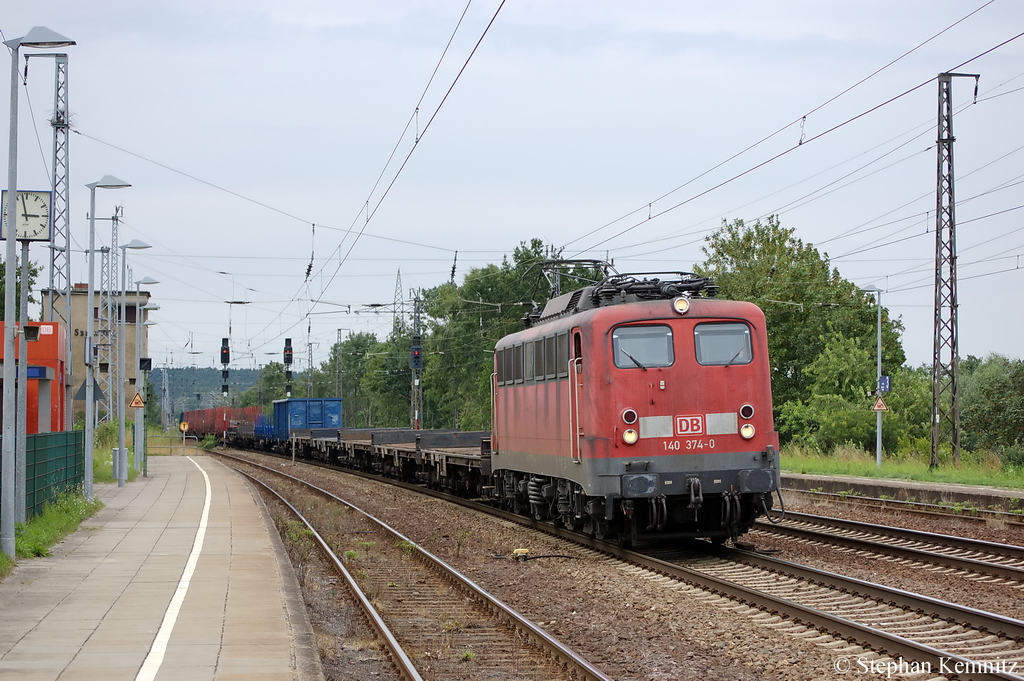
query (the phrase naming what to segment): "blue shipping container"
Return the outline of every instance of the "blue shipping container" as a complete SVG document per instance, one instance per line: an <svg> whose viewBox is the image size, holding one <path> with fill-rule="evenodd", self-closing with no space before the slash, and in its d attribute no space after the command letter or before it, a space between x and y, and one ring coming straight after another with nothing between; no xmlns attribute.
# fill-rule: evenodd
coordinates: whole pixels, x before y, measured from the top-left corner
<svg viewBox="0 0 1024 681"><path fill-rule="evenodd" d="M274 401L274 430L275 438L282 440L289 440L292 430L301 429L342 428L341 398L323 398L321 399L290 399Z"/></svg>

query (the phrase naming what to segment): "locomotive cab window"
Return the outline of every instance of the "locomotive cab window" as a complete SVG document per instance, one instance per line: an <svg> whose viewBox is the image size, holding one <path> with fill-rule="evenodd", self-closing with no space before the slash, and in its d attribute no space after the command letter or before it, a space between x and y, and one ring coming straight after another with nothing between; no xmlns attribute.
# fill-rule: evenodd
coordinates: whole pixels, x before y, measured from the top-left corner
<svg viewBox="0 0 1024 681"><path fill-rule="evenodd" d="M569 352L568 331L558 333L556 340L556 369L558 378L566 378L569 374L568 370Z"/></svg>
<svg viewBox="0 0 1024 681"><path fill-rule="evenodd" d="M694 332L696 359L700 365L723 366L749 364L752 360L752 345L750 328L745 323L708 323L695 325Z"/></svg>
<svg viewBox="0 0 1024 681"><path fill-rule="evenodd" d="M622 326L613 330L612 337L614 363L618 368L631 369L643 369L655 367L667 367L674 364L673 337L671 328L667 325Z"/></svg>

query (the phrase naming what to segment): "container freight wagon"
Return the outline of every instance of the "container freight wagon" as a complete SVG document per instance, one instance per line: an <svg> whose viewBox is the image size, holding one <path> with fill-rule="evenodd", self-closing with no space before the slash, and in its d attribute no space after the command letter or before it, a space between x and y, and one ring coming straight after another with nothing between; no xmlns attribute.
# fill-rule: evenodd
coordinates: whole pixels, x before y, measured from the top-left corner
<svg viewBox="0 0 1024 681"><path fill-rule="evenodd" d="M295 430L342 429L341 408L342 400L338 398L312 398L310 399L290 399L274 401L274 416L273 420L274 436L278 441L288 441Z"/></svg>

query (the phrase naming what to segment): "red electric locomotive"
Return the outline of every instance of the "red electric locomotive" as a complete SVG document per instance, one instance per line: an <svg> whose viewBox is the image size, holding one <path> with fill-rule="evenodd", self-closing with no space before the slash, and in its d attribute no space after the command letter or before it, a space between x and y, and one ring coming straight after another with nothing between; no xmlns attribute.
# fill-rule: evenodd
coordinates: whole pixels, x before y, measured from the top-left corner
<svg viewBox="0 0 1024 681"><path fill-rule="evenodd" d="M718 542L736 538L772 506L772 493L778 489L778 436L774 430L764 313L752 303L716 299L714 280L675 272L669 280L616 274L597 284L551 299L542 311L527 316L527 329L501 339L496 346L493 394L492 495L507 508L631 544L646 537L706 537Z"/></svg>

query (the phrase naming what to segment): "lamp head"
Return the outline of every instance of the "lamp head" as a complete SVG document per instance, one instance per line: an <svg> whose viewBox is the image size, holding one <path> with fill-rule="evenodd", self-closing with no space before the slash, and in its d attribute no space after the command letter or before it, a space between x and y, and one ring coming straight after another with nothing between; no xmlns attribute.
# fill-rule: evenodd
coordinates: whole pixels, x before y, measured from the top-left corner
<svg viewBox="0 0 1024 681"><path fill-rule="evenodd" d="M137 239L133 239L132 241L126 244L119 245L119 248L124 249L132 249L136 250L152 248L150 245Z"/></svg>
<svg viewBox="0 0 1024 681"><path fill-rule="evenodd" d="M150 285L159 284L160 282L150 277L147 276L142 279L135 281L136 285Z"/></svg>
<svg viewBox="0 0 1024 681"><path fill-rule="evenodd" d="M5 41L4 44L13 49L23 46L37 48L55 48L76 45L76 42L45 27L38 26L33 28L23 37Z"/></svg>
<svg viewBox="0 0 1024 681"><path fill-rule="evenodd" d="M131 184L111 175L104 175L98 182L90 183L85 185L91 189L99 188L108 189L119 189L131 187Z"/></svg>

